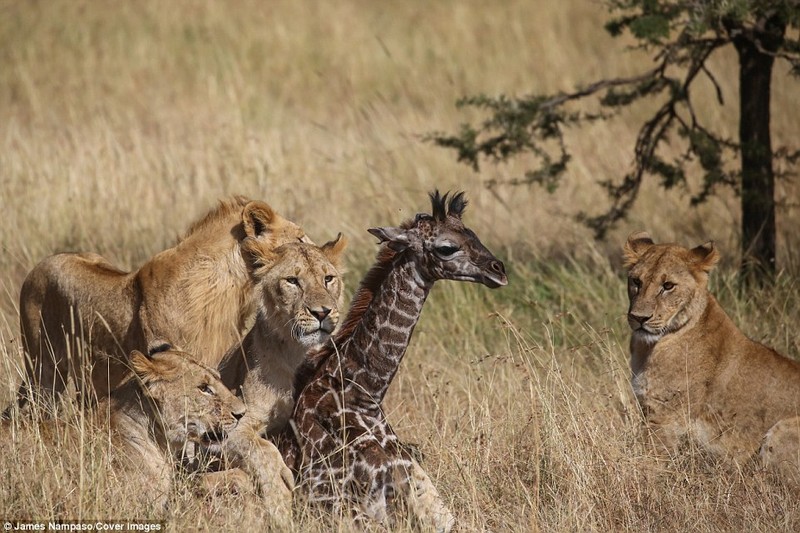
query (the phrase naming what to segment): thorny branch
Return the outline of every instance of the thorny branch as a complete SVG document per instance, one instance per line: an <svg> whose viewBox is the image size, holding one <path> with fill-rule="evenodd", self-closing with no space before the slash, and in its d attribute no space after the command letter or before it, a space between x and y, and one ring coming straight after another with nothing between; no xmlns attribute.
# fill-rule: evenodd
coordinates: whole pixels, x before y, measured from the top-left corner
<svg viewBox="0 0 800 533"><path fill-rule="evenodd" d="M696 37L685 27L672 42L662 43L655 56L656 67L640 75L624 78L603 79L572 92L514 99L503 96L492 98L484 95L462 99L457 104L491 110L494 114L477 128L464 124L459 135L432 134L426 140L458 151L458 160L469 164L478 172L480 157L499 162L520 152L529 151L540 159L539 169L526 171L525 176L502 181L490 180L487 185L491 188L501 184L542 184L549 190L555 189L571 158L564 136L565 127L607 117L640 98L657 96L666 92L667 98L639 130L634 149L633 168L618 183L608 180L599 183L611 198L611 205L604 213L593 217L581 212L578 217L593 229L597 238L602 238L611 226L626 215L636 198L646 174L659 176L664 189L686 184L683 163L697 159L704 172L701 191L692 197L692 203L701 203L712 193L717 185L737 187L739 173L723 169L723 150L738 154L740 144L713 133L700 122L692 103L690 89L698 74L703 73L713 85L718 103L724 104L722 88L706 63L715 50L731 43L734 36L730 31L718 31L710 38ZM686 151L672 162L663 161L658 155L658 148L675 134L687 141ZM597 96L604 111L595 113L567 111L568 104ZM774 152L773 157L795 162L800 155L782 148ZM800 64L800 53L781 52L773 55L787 59L796 67ZM683 73L682 79L670 74L676 71ZM681 111L689 115L688 121L681 116Z"/></svg>

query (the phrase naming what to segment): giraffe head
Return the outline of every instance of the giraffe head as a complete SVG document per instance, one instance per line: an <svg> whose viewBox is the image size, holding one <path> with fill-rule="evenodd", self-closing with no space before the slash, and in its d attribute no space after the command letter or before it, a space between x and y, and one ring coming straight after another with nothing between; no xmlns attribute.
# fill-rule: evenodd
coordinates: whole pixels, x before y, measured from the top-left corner
<svg viewBox="0 0 800 533"><path fill-rule="evenodd" d="M372 228L367 230L396 252L415 255L421 277L431 282L442 279L477 282L493 288L507 285L508 281L503 264L482 244L476 234L464 225L461 218L467 202L462 191L448 198L449 192L442 196L437 190L430 194L432 205L432 214L418 213L415 218L397 227Z"/></svg>

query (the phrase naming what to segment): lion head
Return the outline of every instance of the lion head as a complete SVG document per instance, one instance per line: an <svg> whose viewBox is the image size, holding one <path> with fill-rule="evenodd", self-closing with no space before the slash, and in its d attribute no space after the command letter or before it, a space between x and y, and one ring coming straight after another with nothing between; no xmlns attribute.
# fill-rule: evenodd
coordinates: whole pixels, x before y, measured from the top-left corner
<svg viewBox="0 0 800 533"><path fill-rule="evenodd" d="M296 242L285 244L273 250L260 245L258 241L252 241L248 250L255 265L254 276L260 314L265 322L275 329L283 329L290 335L292 340L307 348L317 346L328 339L338 324L343 285L340 272L342 253L346 246L346 240L340 233L336 239L319 247L313 244Z"/></svg>
<svg viewBox="0 0 800 533"><path fill-rule="evenodd" d="M676 331L701 315L706 306L708 274L720 259L712 241L689 250L676 244L655 244L647 232L637 232L630 235L623 249L625 266L628 270L628 291L630 303L628 314L628 322L634 335L649 343L654 343L666 334Z"/></svg>
<svg viewBox="0 0 800 533"><path fill-rule="evenodd" d="M191 355L177 350L166 343L156 341L147 356L135 350L131 353L131 365L143 387L146 395L153 403L167 440L173 443L195 442L209 446L217 444L232 430L236 427L246 410L245 404L223 385L217 371L195 361Z"/></svg>

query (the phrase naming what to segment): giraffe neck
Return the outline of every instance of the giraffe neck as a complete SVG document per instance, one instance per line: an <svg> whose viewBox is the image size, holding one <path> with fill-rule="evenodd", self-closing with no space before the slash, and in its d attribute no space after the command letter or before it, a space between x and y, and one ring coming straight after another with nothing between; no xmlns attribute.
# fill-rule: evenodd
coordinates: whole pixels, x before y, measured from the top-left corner
<svg viewBox="0 0 800 533"><path fill-rule="evenodd" d="M375 292L373 298L352 335L342 348L344 361L351 361L354 365L342 365L356 370L348 378L358 384L360 390L369 394L379 405L398 369L407 347L425 301L434 283L420 277L415 261L402 255L395 259L391 269Z"/></svg>

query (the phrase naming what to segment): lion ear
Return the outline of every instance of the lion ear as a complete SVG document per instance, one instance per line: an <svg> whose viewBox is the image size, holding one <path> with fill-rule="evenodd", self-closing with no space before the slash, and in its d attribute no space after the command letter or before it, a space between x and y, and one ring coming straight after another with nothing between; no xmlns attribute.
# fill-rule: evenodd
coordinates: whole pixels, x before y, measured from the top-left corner
<svg viewBox="0 0 800 533"><path fill-rule="evenodd" d="M242 221L245 233L247 237L256 238L272 231L271 229L278 215L275 212L269 205L261 201L251 201L243 207L242 217Z"/></svg>
<svg viewBox="0 0 800 533"><path fill-rule="evenodd" d="M151 383L156 380L157 372L154 362L148 357L138 350L133 350L130 355L130 362L134 372L144 384Z"/></svg>
<svg viewBox="0 0 800 533"><path fill-rule="evenodd" d="M321 247L321 251L330 262L338 269L341 267L342 259L342 255L348 243L347 238L340 232L334 240L328 242Z"/></svg>
<svg viewBox="0 0 800 533"><path fill-rule="evenodd" d="M278 255L263 242L258 240L254 237L246 237L242 242L240 249L243 257L250 271L255 270L259 268L271 266L277 259Z"/></svg>
<svg viewBox="0 0 800 533"><path fill-rule="evenodd" d="M639 231L631 234L628 238L623 248L624 264L625 268L630 268L638 262L645 251L655 244L648 232L643 231Z"/></svg>
<svg viewBox="0 0 800 533"><path fill-rule="evenodd" d="M149 386L161 381L169 381L179 377L181 370L180 366L173 357L177 357L173 354L169 354L163 351L156 352L149 357L137 350L133 350L130 355L130 364L135 373L144 384Z"/></svg>
<svg viewBox="0 0 800 533"><path fill-rule="evenodd" d="M154 354L171 350L175 349L168 341L161 339L156 339L149 343L147 356L152 358Z"/></svg>
<svg viewBox="0 0 800 533"><path fill-rule="evenodd" d="M695 264L701 269L706 272L710 272L716 265L720 259L720 255L713 241L709 241L690 250L690 252L695 261Z"/></svg>

